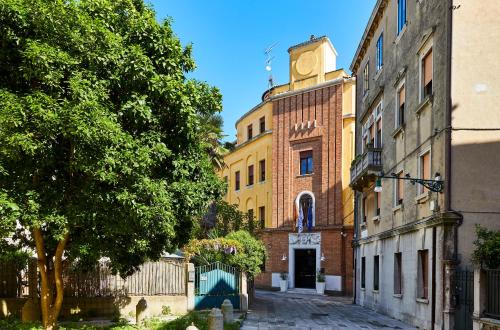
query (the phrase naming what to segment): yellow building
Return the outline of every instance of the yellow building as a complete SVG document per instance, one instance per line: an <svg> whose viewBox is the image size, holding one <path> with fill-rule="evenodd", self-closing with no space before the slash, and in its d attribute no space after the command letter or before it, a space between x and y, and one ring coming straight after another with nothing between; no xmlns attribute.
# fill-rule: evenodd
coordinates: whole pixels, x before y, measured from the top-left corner
<svg viewBox="0 0 500 330"><path fill-rule="evenodd" d="M355 80L342 69L336 70L336 51L327 37L312 38L305 42L289 48L290 72L289 83L274 87L265 92L260 103L242 116L236 123L237 135L236 147L224 159L226 166L220 174L228 183L226 202L238 205L241 211L253 213L262 228L262 238L266 245L269 257L266 262L266 271L255 281L259 287L277 287L280 272L288 272L290 276L289 287L310 287L318 270L326 274L326 290L351 293L350 279L352 250L350 246L353 230L353 193L349 186L350 166L354 153L354 119ZM315 246L291 246L298 231L302 237L314 236ZM298 229L299 212L312 212L306 224ZM299 264L309 264L309 268L301 270ZM308 202L307 211L301 204ZM302 160L307 156L310 164Z"/></svg>

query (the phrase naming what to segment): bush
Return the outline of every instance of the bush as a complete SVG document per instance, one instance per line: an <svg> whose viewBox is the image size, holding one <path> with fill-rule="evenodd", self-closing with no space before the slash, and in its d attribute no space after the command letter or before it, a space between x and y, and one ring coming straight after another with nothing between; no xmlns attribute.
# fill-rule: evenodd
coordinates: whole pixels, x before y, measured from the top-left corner
<svg viewBox="0 0 500 330"><path fill-rule="evenodd" d="M484 267L491 269L500 269L500 231L489 230L479 225L476 225L476 240L474 241L475 249L473 253L472 258L473 263L479 266Z"/></svg>
<svg viewBox="0 0 500 330"><path fill-rule="evenodd" d="M227 235L226 238L232 240L239 242L242 245L243 249L242 253L237 253L229 257L230 263L234 266L247 273L250 279L254 277L261 272L261 267L266 259L266 251L263 242L252 236L249 232L242 230L234 232Z"/></svg>
<svg viewBox="0 0 500 330"><path fill-rule="evenodd" d="M221 262L234 267L241 271L246 272L249 278L252 278L260 272L266 257L266 252L264 244L259 240L254 237L248 232L243 230L230 233L226 237L198 240L191 240L183 249L185 256L197 265L207 265L216 262Z"/></svg>

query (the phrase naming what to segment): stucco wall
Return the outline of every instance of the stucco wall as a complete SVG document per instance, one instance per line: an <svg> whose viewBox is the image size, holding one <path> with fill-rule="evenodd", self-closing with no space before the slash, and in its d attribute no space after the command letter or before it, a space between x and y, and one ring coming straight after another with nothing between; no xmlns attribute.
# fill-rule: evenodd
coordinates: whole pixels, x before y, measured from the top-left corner
<svg viewBox="0 0 500 330"><path fill-rule="evenodd" d="M498 29L498 20L500 16L500 8L497 0L453 1L460 7L453 11L452 66L452 127L459 130L452 131L452 146L451 150L452 176L451 205L453 209L463 213L464 219L459 231L458 244L461 264L466 265L470 264L470 256L473 246L475 224L481 224L493 229L500 229L500 129L500 68L497 64L500 51L500 29ZM498 130L485 131L480 130L494 127Z"/></svg>

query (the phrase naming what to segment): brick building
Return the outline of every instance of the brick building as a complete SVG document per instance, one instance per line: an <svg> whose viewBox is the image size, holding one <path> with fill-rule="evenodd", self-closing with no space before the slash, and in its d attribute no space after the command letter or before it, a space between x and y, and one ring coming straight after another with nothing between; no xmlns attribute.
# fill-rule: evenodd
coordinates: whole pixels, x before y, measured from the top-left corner
<svg viewBox="0 0 500 330"><path fill-rule="evenodd" d="M256 280L257 287L270 288L279 287L280 273L288 273L289 288L316 288L316 272L324 272L326 279L326 290L351 294L351 280L352 276L353 194L349 186L349 168L353 153L354 137L354 93L355 81L342 70L335 70L336 52L327 37L315 38L290 48L290 83L274 87L264 94L263 102L272 104L272 169L271 218L265 221L266 225L261 236L266 245L268 253L265 270ZM303 219L300 227L298 219Z"/></svg>

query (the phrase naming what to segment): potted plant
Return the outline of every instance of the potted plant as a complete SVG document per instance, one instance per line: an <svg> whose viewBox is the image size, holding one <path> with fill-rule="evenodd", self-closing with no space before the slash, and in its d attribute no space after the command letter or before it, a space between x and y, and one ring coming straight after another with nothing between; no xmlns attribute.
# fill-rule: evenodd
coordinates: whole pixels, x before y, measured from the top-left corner
<svg viewBox="0 0 500 330"><path fill-rule="evenodd" d="M284 272L281 272L280 275L280 292L286 292L288 287L288 273Z"/></svg>
<svg viewBox="0 0 500 330"><path fill-rule="evenodd" d="M325 290L325 275L322 273L318 271L316 275L316 290L318 294L323 295Z"/></svg>

